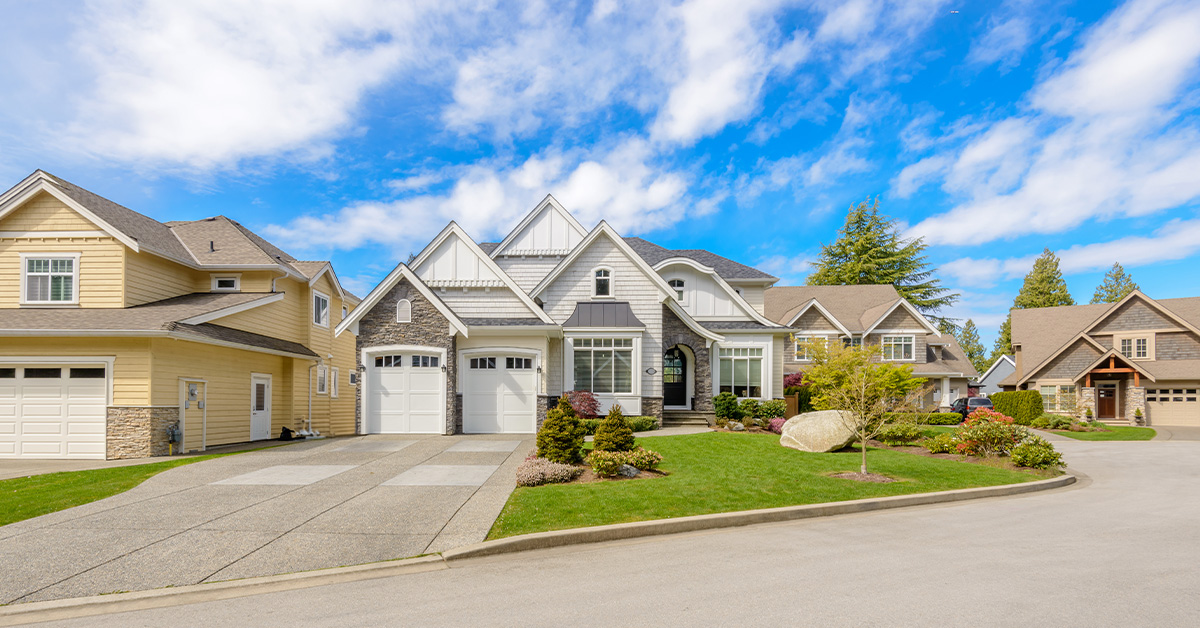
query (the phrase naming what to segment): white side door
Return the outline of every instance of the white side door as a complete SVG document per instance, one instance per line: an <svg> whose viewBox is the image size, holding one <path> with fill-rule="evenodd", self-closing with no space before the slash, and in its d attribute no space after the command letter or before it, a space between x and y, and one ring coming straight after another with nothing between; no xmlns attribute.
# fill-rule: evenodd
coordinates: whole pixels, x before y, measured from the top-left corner
<svg viewBox="0 0 1200 628"><path fill-rule="evenodd" d="M272 438L272 380L271 375L253 374L251 385L251 440L265 440Z"/></svg>

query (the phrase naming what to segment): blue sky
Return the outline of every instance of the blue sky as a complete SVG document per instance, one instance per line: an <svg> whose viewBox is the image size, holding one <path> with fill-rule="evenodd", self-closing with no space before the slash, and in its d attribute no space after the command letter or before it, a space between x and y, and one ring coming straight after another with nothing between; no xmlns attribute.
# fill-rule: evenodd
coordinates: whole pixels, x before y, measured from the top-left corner
<svg viewBox="0 0 1200 628"><path fill-rule="evenodd" d="M1075 300L1086 303L1107 267L1120 260L1151 297L1200 296L1194 269L1200 249L1200 1L1057 2L932 0L596 2L301 2L228 0L112 2L0 2L9 30L0 42L0 179L12 183L39 167L163 221L226 214L256 229L302 259L332 259L345 283L361 293L453 219L479 240L497 240L547 193L552 193L589 226L604 218L620 231L676 248L706 248L761 268L791 283L802 283L821 243L833 239L848 206L871 196L914 237L924 237L942 281L964 297L948 315L975 319L989 345L1035 255L1047 247L1060 253Z"/></svg>

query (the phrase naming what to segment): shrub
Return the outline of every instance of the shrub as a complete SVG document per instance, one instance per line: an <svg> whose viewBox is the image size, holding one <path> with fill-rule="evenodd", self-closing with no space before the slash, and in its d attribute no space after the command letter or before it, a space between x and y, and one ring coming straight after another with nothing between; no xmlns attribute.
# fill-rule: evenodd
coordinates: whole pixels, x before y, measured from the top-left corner
<svg viewBox="0 0 1200 628"><path fill-rule="evenodd" d="M952 413L934 413L930 414L918 413L887 413L885 416L885 422L892 423L906 421L927 425L956 425L962 422L963 418L960 414L951 412Z"/></svg>
<svg viewBox="0 0 1200 628"><path fill-rule="evenodd" d="M783 384L784 385L786 394L792 394L786 389L803 387L805 386L803 373L790 373L784 375Z"/></svg>
<svg viewBox="0 0 1200 628"><path fill-rule="evenodd" d="M627 458L627 463L641 470L651 470L656 469L663 459L662 455L657 452L639 447L625 453Z"/></svg>
<svg viewBox="0 0 1200 628"><path fill-rule="evenodd" d="M782 399L775 399L763 402L759 406L756 418L769 419L777 417L783 417L786 413L786 401Z"/></svg>
<svg viewBox="0 0 1200 628"><path fill-rule="evenodd" d="M990 409L982 408L971 413L963 424L955 433L953 438L957 452L974 456L1005 455L1027 436L1027 432L1023 427L1015 425L1012 418Z"/></svg>
<svg viewBox="0 0 1200 628"><path fill-rule="evenodd" d="M1055 451L1053 445L1042 438L1037 436L1030 436L1011 450L1011 461L1018 466L1042 469L1065 467L1064 463L1060 452Z"/></svg>
<svg viewBox="0 0 1200 628"><path fill-rule="evenodd" d="M798 393L805 387L799 386L786 386L784 390L785 396L791 396Z"/></svg>
<svg viewBox="0 0 1200 628"><path fill-rule="evenodd" d="M605 451L628 451L634 448L634 438L632 429L621 412L619 404L613 404L606 418L601 421L594 437L594 449Z"/></svg>
<svg viewBox="0 0 1200 628"><path fill-rule="evenodd" d="M745 398L740 400L738 407L742 417L753 418L757 418L761 403L758 399Z"/></svg>
<svg viewBox="0 0 1200 628"><path fill-rule="evenodd" d="M553 483L566 483L578 478L583 471L580 467L555 462L542 458L532 458L525 461L519 466L516 472L516 482L518 486L536 486Z"/></svg>
<svg viewBox="0 0 1200 628"><path fill-rule="evenodd" d="M567 399L563 396L556 407L547 412L547 416L537 434L537 456L550 461L565 464L576 464L583 458L581 452L584 442L584 429Z"/></svg>
<svg viewBox="0 0 1200 628"><path fill-rule="evenodd" d="M800 414L811 412L815 409L812 404L812 390L807 386L802 386L796 393L798 400L797 413Z"/></svg>
<svg viewBox="0 0 1200 628"><path fill-rule="evenodd" d="M636 416L634 417L625 417L632 431L637 432L650 431L659 429L658 421L654 417L646 416Z"/></svg>
<svg viewBox="0 0 1200 628"><path fill-rule="evenodd" d="M1031 422L1030 426L1037 429L1045 429L1049 428L1050 423L1048 419L1044 417L1039 417Z"/></svg>
<svg viewBox="0 0 1200 628"><path fill-rule="evenodd" d="M583 419L595 419L599 417L599 403L592 393L587 391L568 391L565 395L577 416Z"/></svg>
<svg viewBox="0 0 1200 628"><path fill-rule="evenodd" d="M722 419L726 421L736 421L741 419L742 415L738 403L738 399L731 393L727 392L723 392L713 398L714 410L717 419Z"/></svg>
<svg viewBox="0 0 1200 628"><path fill-rule="evenodd" d="M589 453L586 460L596 475L603 477L611 477L617 475L621 465L627 464L642 470L651 470L657 467L662 461L662 456L656 452L638 447L629 451L614 451L594 450Z"/></svg>
<svg viewBox="0 0 1200 628"><path fill-rule="evenodd" d="M919 443L932 453L951 453L956 450L954 436L947 433L943 433L924 440Z"/></svg>
<svg viewBox="0 0 1200 628"><path fill-rule="evenodd" d="M1014 422L1019 425L1029 425L1044 413L1044 405L1039 391L1033 390L1025 390L993 393L989 396L996 411L1013 418Z"/></svg>
<svg viewBox="0 0 1200 628"><path fill-rule="evenodd" d="M1059 415L1046 415L1043 417L1038 417L1047 419L1048 428L1055 430L1067 430L1071 428L1074 422L1071 418Z"/></svg>
<svg viewBox="0 0 1200 628"><path fill-rule="evenodd" d="M877 434L876 440L889 445L897 445L908 444L916 441L921 438L922 432L914 422L901 422L893 423L886 426Z"/></svg>
<svg viewBox="0 0 1200 628"><path fill-rule="evenodd" d="M777 417L769 420L768 430L777 434L782 434L782 429L788 419Z"/></svg>

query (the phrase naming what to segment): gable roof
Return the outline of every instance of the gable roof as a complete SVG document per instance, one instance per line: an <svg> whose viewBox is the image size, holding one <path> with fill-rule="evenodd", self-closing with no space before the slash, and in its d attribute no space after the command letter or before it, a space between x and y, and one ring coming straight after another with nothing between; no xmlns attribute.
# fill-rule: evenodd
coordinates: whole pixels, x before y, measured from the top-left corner
<svg viewBox="0 0 1200 628"><path fill-rule="evenodd" d="M986 379L990 376L997 367L1004 363L1007 363L1011 365L1015 368L1015 360L1013 356L1005 354L999 357L991 364L985 373L978 378L979 381Z"/></svg>
<svg viewBox="0 0 1200 628"><path fill-rule="evenodd" d="M868 334L875 330L882 323L893 313L899 309L907 310L926 330L933 334L940 336L940 331L913 306L905 299L901 298L881 313L880 313L875 321L867 327L863 333ZM867 315L870 315L879 308L873 308L868 312L864 314L864 320Z"/></svg>
<svg viewBox="0 0 1200 628"><path fill-rule="evenodd" d="M661 276L644 259L634 252L619 234L610 226L605 221L601 221L568 255L555 266L529 294L536 298L564 272L586 250L601 236L607 237L616 247L621 252L648 277L646 278L660 291L662 299L673 298L675 293Z"/></svg>
<svg viewBox="0 0 1200 628"><path fill-rule="evenodd" d="M779 281L778 279L762 271L702 249L670 250L639 237L625 237L625 242L641 257L652 266L656 267L664 261L675 258L689 259L712 269L726 280L737 281L760 280L764 283Z"/></svg>
<svg viewBox="0 0 1200 628"><path fill-rule="evenodd" d="M523 233L531 224L545 213L550 212L564 221L568 229L574 232L580 239L587 236L588 230L551 195L547 194L545 198L514 227L505 238L488 252L489 256L494 257L505 254L507 250ZM570 249L547 249L544 254L564 254Z"/></svg>
<svg viewBox="0 0 1200 628"><path fill-rule="evenodd" d="M1143 376L1152 381L1157 380L1154 376L1144 368L1133 360L1129 360L1116 349L1114 348L1104 352L1091 364L1077 374L1072 381L1076 382L1084 377L1094 369L1111 358L1115 361L1119 360L1128 367L1133 369Z"/></svg>
<svg viewBox="0 0 1200 628"><path fill-rule="evenodd" d="M752 306L731 286L714 269L689 258L668 258L653 266L656 273L666 266L677 264L683 264L710 277L742 313L752 319L761 327L779 327L779 325L766 318Z"/></svg>
<svg viewBox="0 0 1200 628"><path fill-rule="evenodd" d="M780 324L791 325L798 314L807 308L812 300L819 302L823 310L849 333L862 333L883 318L885 312L894 307L901 297L892 284L877 285L831 286L788 286L767 288L764 297L764 311L767 318Z"/></svg>
<svg viewBox="0 0 1200 628"><path fill-rule="evenodd" d="M368 312L401 280L406 280L442 314L456 331L466 337L468 336L468 325L459 317L404 263L400 263L385 277L335 329L335 338L354 325Z"/></svg>
<svg viewBox="0 0 1200 628"><path fill-rule="evenodd" d="M852 335L850 331L817 300L814 298L810 300L785 321L779 321L783 325L789 327L793 325L806 313L811 309L817 309L819 313L845 335Z"/></svg>
<svg viewBox="0 0 1200 628"><path fill-rule="evenodd" d="M941 345L941 352L936 351L932 345L926 347L927 356L925 362L912 365L913 373L919 375L923 374L956 375L971 379L978 376L978 372L970 361L961 347L953 337L946 335Z"/></svg>

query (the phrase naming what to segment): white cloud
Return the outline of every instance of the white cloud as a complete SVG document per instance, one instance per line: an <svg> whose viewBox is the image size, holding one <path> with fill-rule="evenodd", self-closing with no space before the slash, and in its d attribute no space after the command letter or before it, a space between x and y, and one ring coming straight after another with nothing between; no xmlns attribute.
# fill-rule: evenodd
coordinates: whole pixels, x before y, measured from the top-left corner
<svg viewBox="0 0 1200 628"><path fill-rule="evenodd" d="M967 57L968 62L990 65L999 62L1002 71L1006 71L1017 65L1034 38L1029 16L1018 14L1005 19L992 22L986 34L972 45Z"/></svg>
<svg viewBox="0 0 1200 628"><path fill-rule="evenodd" d="M897 196L901 198L908 198L926 184L943 176L953 162L947 155L935 155L921 160L902 169L892 181L892 186Z"/></svg>
<svg viewBox="0 0 1200 628"><path fill-rule="evenodd" d="M1031 90L1032 112L1001 120L957 150L941 154L954 160L945 177L944 189L966 199L947 213L930 217L913 227L909 235L924 235L931 244L960 242L965 238L978 242L1031 233L1053 233L1072 229L1089 220L1147 214L1178 206L1200 197L1200 133L1194 111L1175 104L1183 94L1196 94L1196 72L1200 55L1200 5L1156 0L1133 0L1099 24L1064 64Z"/></svg>
<svg viewBox="0 0 1200 628"><path fill-rule="evenodd" d="M68 127L72 142L96 155L125 161L162 163L194 170L228 166L244 158L291 153L311 158L329 152L325 142L354 124L352 116L362 95L418 56L429 33L419 25L424 15L446 3L412 2L401 5L371 0L352 0L336 3L297 3L284 0L187 2L168 0L135 2L115 0L94 3L80 22L87 25L70 42L78 46L82 60L92 68L94 82L78 102L78 118Z"/></svg>
<svg viewBox="0 0 1200 628"><path fill-rule="evenodd" d="M762 258L755 264L756 268L781 279L780 285L799 285L812 268L812 263L808 256L801 254L796 256L782 255L774 255Z"/></svg>

